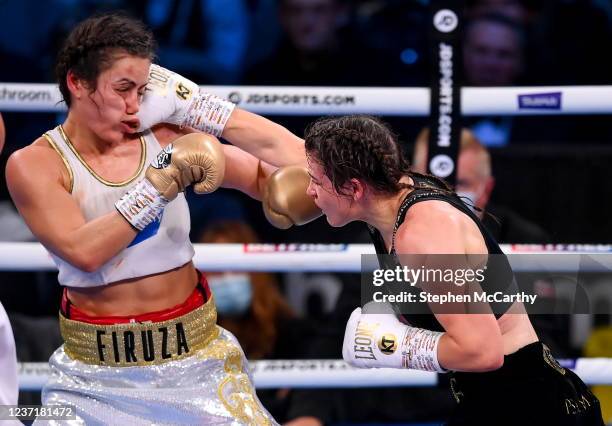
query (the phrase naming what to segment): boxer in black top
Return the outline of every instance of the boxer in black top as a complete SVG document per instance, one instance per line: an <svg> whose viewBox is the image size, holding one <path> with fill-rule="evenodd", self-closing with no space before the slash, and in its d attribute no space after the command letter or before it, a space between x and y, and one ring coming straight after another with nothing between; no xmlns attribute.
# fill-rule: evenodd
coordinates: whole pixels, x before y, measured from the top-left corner
<svg viewBox="0 0 612 426"><path fill-rule="evenodd" d="M346 361L357 367L368 368L386 367L407 368L450 373L451 386L459 407L451 421L452 425L499 424L526 425L603 425L599 402L576 375L560 366L539 340L522 303L514 302L491 307L489 311L475 313L434 311L404 316L409 325L400 321L392 305L387 312L373 315L356 308L347 322L342 353ZM501 254L500 248L471 211L442 180L410 172L395 136L382 122L370 116L349 116L318 120L306 132L306 150L311 181L307 192L326 216L330 226L342 226L357 219L369 225L383 268L388 269L400 264L402 255L454 255L463 256ZM503 290L509 283L496 283Z"/></svg>

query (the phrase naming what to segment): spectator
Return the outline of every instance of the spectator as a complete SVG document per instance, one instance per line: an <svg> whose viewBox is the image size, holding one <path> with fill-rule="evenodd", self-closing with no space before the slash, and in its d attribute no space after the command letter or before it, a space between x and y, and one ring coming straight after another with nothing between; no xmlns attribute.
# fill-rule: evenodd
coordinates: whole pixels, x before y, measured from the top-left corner
<svg viewBox="0 0 612 426"><path fill-rule="evenodd" d="M519 24L503 15L495 15L491 14L478 17L469 22L465 29L464 56L465 84L472 86L505 86L512 85L518 82L524 69L524 49L526 37L523 27Z"/></svg>
<svg viewBox="0 0 612 426"><path fill-rule="evenodd" d="M158 56L160 65L165 66L200 84L227 84L236 83L239 79L246 53L249 35L249 11L245 0L150 0L143 5L145 21L152 29L159 44Z"/></svg>
<svg viewBox="0 0 612 426"><path fill-rule="evenodd" d="M223 273L207 273L209 284L214 295L219 317L219 325L229 330L238 338L248 358L253 359L262 359L272 354L279 337L279 328L285 321L295 316L279 290L274 276L268 273L225 272ZM257 243L258 240L253 229L245 223L236 221L215 221L205 229L200 239L201 243Z"/></svg>
<svg viewBox="0 0 612 426"><path fill-rule="evenodd" d="M365 49L352 32L349 24L351 13L350 3L344 0L279 0L279 18L284 34L284 38L276 52L272 56L255 66L247 73L246 82L252 84L297 85L387 85L391 83L388 77L389 68L377 52Z"/></svg>
<svg viewBox="0 0 612 426"><path fill-rule="evenodd" d="M484 15L475 18L466 25L463 51L465 84L472 86L507 86L519 84L524 68L524 55L525 35L524 30L520 25L503 15ZM473 132L488 146L506 146L510 141L513 121L511 117L483 117L473 122L470 126Z"/></svg>
<svg viewBox="0 0 612 426"><path fill-rule="evenodd" d="M465 26L463 47L465 85L494 87L563 84L586 84L605 83L609 78L612 61L608 58L602 58L596 46L608 43L612 38L609 24L599 11L580 2L551 2L550 9L538 14L535 6L523 15L510 13L507 7L518 2L493 2L479 2L487 7L476 8L470 13L471 18ZM610 127L605 118L594 116L551 117L535 116L483 116L466 118L464 122L476 135L483 144L489 147L499 147L511 144L526 143L603 142L609 139ZM567 30L574 25L588 30ZM585 70L593 70L588 77L584 77ZM567 59L568 52L572 52L571 60ZM518 15L519 20L514 19L512 15Z"/></svg>
<svg viewBox="0 0 612 426"><path fill-rule="evenodd" d="M495 185L495 181L492 171L490 154L473 133L464 128L461 133L460 150L457 168L457 183L456 190L458 194L470 200L473 205L482 211L475 211L495 239L501 243L547 243L551 237L540 226L529 221L507 207L493 205L489 201ZM422 173L426 173L426 166L429 131L425 129L417 136L413 156L413 170ZM492 214L483 214L485 211Z"/></svg>
<svg viewBox="0 0 612 426"><path fill-rule="evenodd" d="M362 43L371 49L388 54L390 58L390 65L393 70L393 77L397 78L397 86L412 86L421 87L429 85L430 79L430 52L428 42L430 21L426 19L428 6L426 2L399 0L388 0L383 2L379 2L373 7L373 2L364 2L356 8L356 18L357 30L362 34L368 34Z"/></svg>
<svg viewBox="0 0 612 426"><path fill-rule="evenodd" d="M467 6L468 10L466 15L470 18L490 14L499 14L527 26L533 21L539 11L539 0L475 0L468 2Z"/></svg>

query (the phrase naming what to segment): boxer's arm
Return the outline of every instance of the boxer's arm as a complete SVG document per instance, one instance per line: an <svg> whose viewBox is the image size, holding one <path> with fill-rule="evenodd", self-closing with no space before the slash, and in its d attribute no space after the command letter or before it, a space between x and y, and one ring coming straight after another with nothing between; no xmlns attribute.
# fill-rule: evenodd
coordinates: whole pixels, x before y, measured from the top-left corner
<svg viewBox="0 0 612 426"><path fill-rule="evenodd" d="M224 145L222 146L225 157L225 176L221 186L225 188L236 189L259 201L262 199L263 186L266 180L277 168L269 164L263 162L254 156L236 146L230 145ZM174 125L162 124L154 127L154 134L161 146L164 147L181 136L198 131L197 129L187 128L180 128Z"/></svg>
<svg viewBox="0 0 612 426"><path fill-rule="evenodd" d="M209 93L202 92L196 83L172 71L154 64L149 69L149 82L138 111L139 127L140 132L160 123L168 123L177 125L182 129L191 127L200 131L223 137L235 145L268 163L276 166L299 165L306 165L304 142L285 128L263 117L238 108L232 103Z"/></svg>
<svg viewBox="0 0 612 426"><path fill-rule="evenodd" d="M81 270L94 271L131 243L137 232L116 210L87 223L78 206L64 185L62 170L64 166L59 157L50 147L31 145L12 154L7 163L6 170L7 184L12 198L17 208L34 235L46 248Z"/></svg>
<svg viewBox="0 0 612 426"><path fill-rule="evenodd" d="M235 145L268 163L278 167L293 165L306 165L304 141L282 126L263 117L236 107L230 116L221 136Z"/></svg>
<svg viewBox="0 0 612 426"><path fill-rule="evenodd" d="M288 171L297 167L278 168L262 161L237 147L229 145L224 145L225 165L225 175L222 186L226 188L238 189L255 199L262 201L266 218L275 226L284 230L295 224L303 224L315 219L322 214L313 201L305 192L309 177L304 167L303 175L305 179L301 179L301 174ZM286 171L286 175L279 177L277 172ZM275 176L277 176L275 184L270 182L275 180Z"/></svg>
<svg viewBox="0 0 612 426"><path fill-rule="evenodd" d="M440 338L437 353L439 364L448 370L465 371L489 371L499 368L503 363L503 344L500 329L493 314L436 313L434 308L432 308L437 319L446 332ZM443 255L464 255L466 251L464 242L465 238L459 225L454 219L445 214L415 215L405 221L398 231L396 239L396 252L401 255L415 253L420 254ZM441 257L437 257L433 262L438 262ZM402 232L409 227L409 231Z"/></svg>
<svg viewBox="0 0 612 426"><path fill-rule="evenodd" d="M255 199L261 201L263 194L263 189L267 179L277 168L260 160L252 155L235 146L227 145L223 145L226 161L225 176L222 187L240 190Z"/></svg>

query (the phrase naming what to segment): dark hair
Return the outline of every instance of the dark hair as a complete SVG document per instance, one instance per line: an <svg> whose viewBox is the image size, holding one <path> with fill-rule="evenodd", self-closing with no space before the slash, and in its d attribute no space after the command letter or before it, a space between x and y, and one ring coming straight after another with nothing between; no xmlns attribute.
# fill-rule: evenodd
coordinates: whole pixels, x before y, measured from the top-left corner
<svg viewBox="0 0 612 426"><path fill-rule="evenodd" d="M70 94L66 81L67 72L72 71L76 77L87 82L92 92L96 90L96 81L99 74L110 67L113 63L114 55L120 52L124 52L137 57L153 59L155 48L155 41L150 30L140 21L123 14L114 12L91 17L79 23L68 36L58 54L56 63L55 72L60 91L66 104L70 107L71 103Z"/></svg>
<svg viewBox="0 0 612 426"><path fill-rule="evenodd" d="M364 115L347 116L319 119L307 128L305 136L305 146L308 157L320 164L338 194L345 194L344 187L351 179L355 178L363 181L379 193L391 195L395 194L404 188L410 188L410 185L400 182L401 178L409 174L409 163L405 158L396 136L386 124L375 117Z"/></svg>

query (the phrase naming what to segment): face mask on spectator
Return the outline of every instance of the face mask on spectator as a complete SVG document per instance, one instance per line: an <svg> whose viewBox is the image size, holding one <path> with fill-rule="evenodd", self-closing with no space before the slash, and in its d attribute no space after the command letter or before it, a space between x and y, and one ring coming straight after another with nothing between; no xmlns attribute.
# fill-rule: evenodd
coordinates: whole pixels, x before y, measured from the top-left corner
<svg viewBox="0 0 612 426"><path fill-rule="evenodd" d="M229 273L221 275L208 277L208 281L211 291L214 295L217 312L222 315L233 316L238 316L246 313L252 302L252 287L249 274L240 274Z"/></svg>

